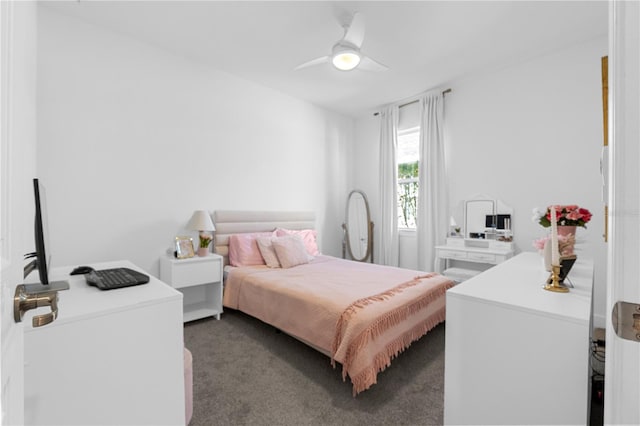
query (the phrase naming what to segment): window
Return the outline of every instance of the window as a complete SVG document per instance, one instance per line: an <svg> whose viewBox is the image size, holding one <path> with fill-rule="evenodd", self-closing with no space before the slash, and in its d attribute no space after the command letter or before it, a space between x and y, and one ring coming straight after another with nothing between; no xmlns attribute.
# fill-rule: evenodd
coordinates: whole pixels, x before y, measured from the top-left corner
<svg viewBox="0 0 640 426"><path fill-rule="evenodd" d="M416 219L418 192L419 143L419 127L415 127L399 131L397 140L398 144L397 156L398 172L398 228L416 229Z"/></svg>

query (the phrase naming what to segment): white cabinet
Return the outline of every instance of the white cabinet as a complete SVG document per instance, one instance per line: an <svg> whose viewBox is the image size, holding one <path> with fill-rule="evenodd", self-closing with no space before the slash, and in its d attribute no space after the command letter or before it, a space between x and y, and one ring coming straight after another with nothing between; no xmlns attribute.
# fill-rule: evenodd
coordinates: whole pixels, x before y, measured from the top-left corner
<svg viewBox="0 0 640 426"><path fill-rule="evenodd" d="M184 425L185 419L182 302L182 294L152 276L147 284L106 291L87 285L83 275L68 276L72 268L55 268L52 273L54 279L69 281L70 289L59 293L59 315L53 323L37 328L31 327L31 317L47 311L29 311L24 318L25 389L25 425ZM140 270L128 261L92 265L96 270L123 266Z"/></svg>
<svg viewBox="0 0 640 426"><path fill-rule="evenodd" d="M593 262L579 258L568 276L574 286L569 293L552 293L542 288L548 276L537 253L527 252L514 257L448 290L446 298L445 380L444 424L467 425L490 424L499 425L532 424L588 424L589 392L589 367Z"/></svg>
<svg viewBox="0 0 640 426"><path fill-rule="evenodd" d="M460 261L488 265L495 265L503 262L510 258L514 255L514 247L512 242L505 242L494 240L471 239L455 238L447 238L447 245L436 246L436 258L435 271L443 274L459 282L469 278L478 274L481 270L461 267L450 267L450 261Z"/></svg>
<svg viewBox="0 0 640 426"><path fill-rule="evenodd" d="M178 259L167 256L160 257L160 279L183 293L183 310L184 322L211 316L215 316L219 320L222 312L223 276L222 257L216 254L210 254L207 256Z"/></svg>

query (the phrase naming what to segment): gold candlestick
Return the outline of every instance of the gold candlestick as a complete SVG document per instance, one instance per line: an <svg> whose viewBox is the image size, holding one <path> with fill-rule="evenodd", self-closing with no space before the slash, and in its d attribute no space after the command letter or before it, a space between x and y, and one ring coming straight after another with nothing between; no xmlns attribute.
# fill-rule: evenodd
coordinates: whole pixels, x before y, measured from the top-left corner
<svg viewBox="0 0 640 426"><path fill-rule="evenodd" d="M549 291L556 292L564 293L569 292L568 288L560 285L560 275L561 265L552 265L551 283L547 283L544 287L544 289Z"/></svg>

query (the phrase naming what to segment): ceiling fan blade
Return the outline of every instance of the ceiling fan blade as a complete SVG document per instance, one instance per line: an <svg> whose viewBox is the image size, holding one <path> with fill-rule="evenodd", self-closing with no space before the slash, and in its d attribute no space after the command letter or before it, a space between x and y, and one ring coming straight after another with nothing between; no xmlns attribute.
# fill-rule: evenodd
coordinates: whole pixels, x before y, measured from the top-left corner
<svg viewBox="0 0 640 426"><path fill-rule="evenodd" d="M329 56L324 56L309 61L301 64L294 68L294 70L298 70L309 67L317 65L328 62L329 60Z"/></svg>
<svg viewBox="0 0 640 426"><path fill-rule="evenodd" d="M361 70L368 71L375 71L373 72L385 71L389 69L389 67L372 59L367 56L362 55L361 60L357 68Z"/></svg>
<svg viewBox="0 0 640 426"><path fill-rule="evenodd" d="M365 33L365 23L363 15L355 11L351 23L348 28L343 39L344 40L354 45L358 48L360 48L363 42Z"/></svg>

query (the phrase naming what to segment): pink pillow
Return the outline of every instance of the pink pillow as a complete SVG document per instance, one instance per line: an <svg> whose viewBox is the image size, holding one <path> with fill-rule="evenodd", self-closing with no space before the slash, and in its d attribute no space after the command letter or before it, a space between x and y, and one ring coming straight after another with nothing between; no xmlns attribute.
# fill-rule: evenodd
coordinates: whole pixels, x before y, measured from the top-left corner
<svg viewBox="0 0 640 426"><path fill-rule="evenodd" d="M298 235L287 235L289 236L277 237L273 237L271 241L276 253L282 268L288 268L299 265L309 263L309 256L302 240Z"/></svg>
<svg viewBox="0 0 640 426"><path fill-rule="evenodd" d="M242 266L265 265L265 262L261 254L256 241L256 238L266 236L270 236L274 233L268 232L262 233L252 233L234 234L229 237L229 261L232 266Z"/></svg>
<svg viewBox="0 0 640 426"><path fill-rule="evenodd" d="M300 236L309 255L316 256L320 254L317 244L317 231L312 229L300 230L290 230L281 228L277 228L275 232L276 236L280 237L287 235L296 235Z"/></svg>
<svg viewBox="0 0 640 426"><path fill-rule="evenodd" d="M261 254L268 267L273 268L280 268L280 263L275 250L272 243L271 238L273 237L258 237L256 240Z"/></svg>

